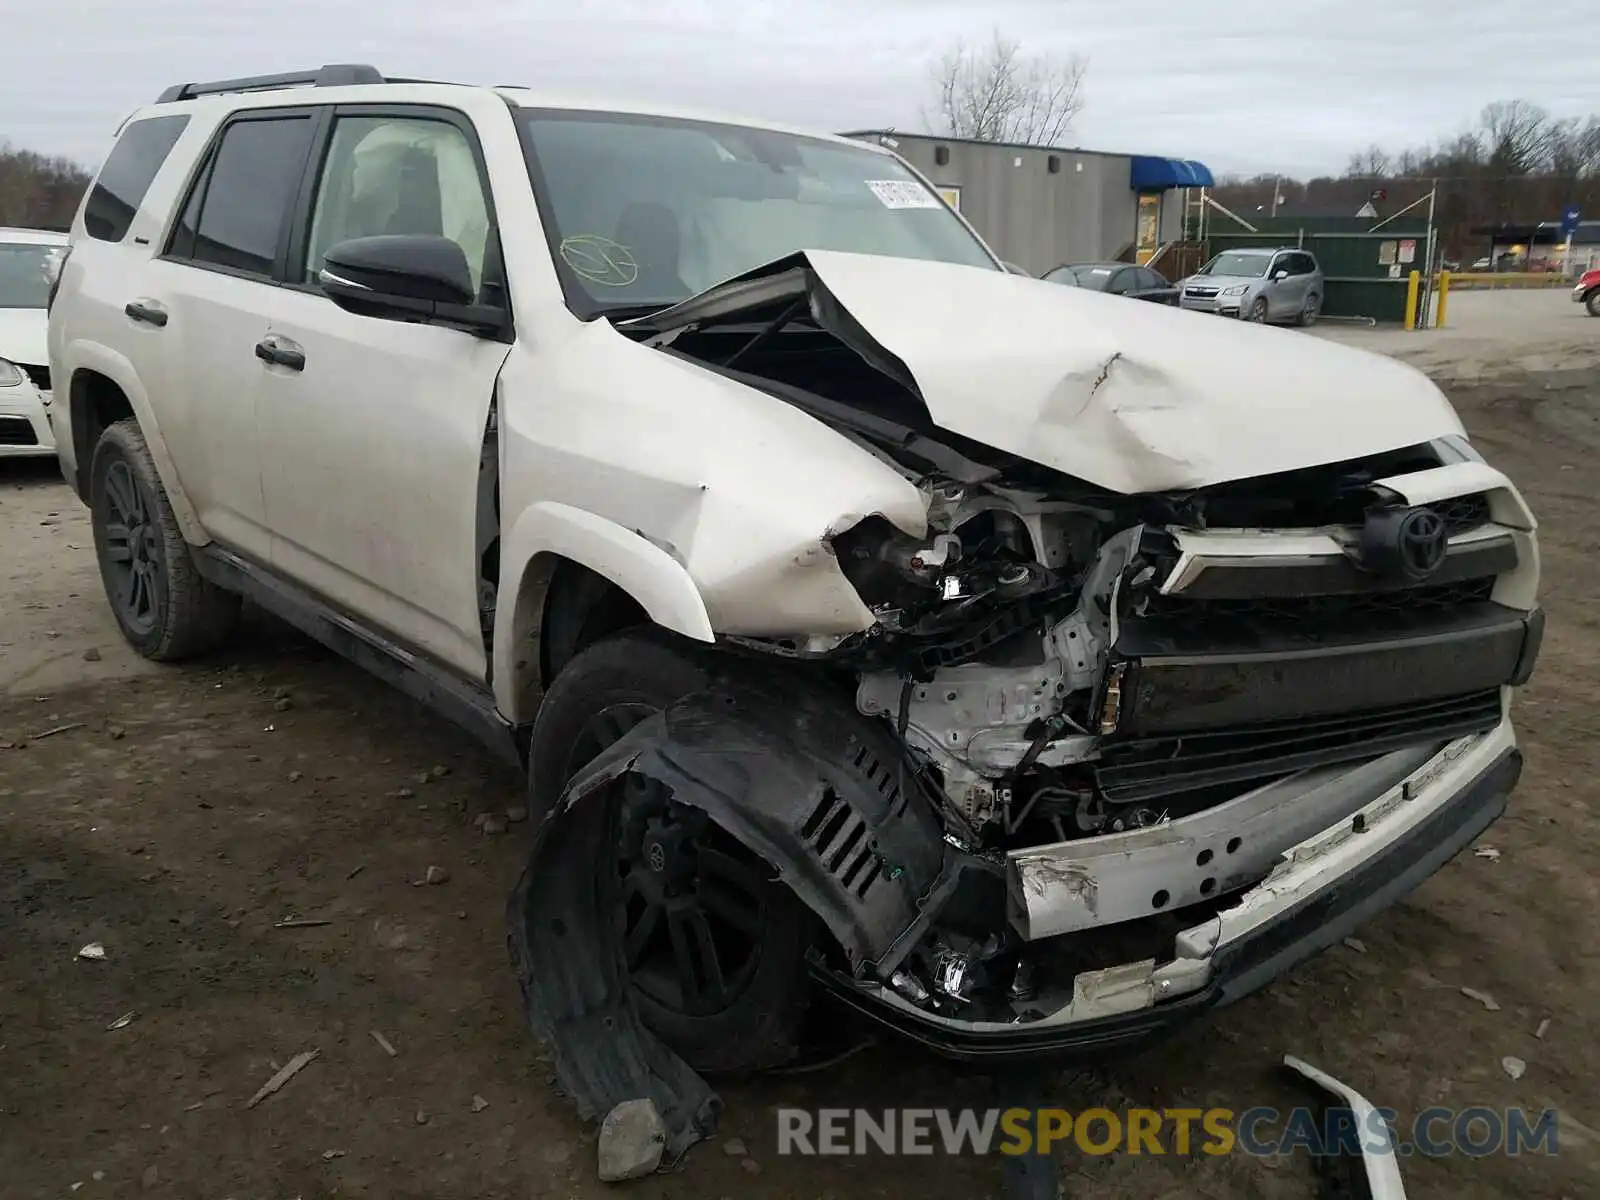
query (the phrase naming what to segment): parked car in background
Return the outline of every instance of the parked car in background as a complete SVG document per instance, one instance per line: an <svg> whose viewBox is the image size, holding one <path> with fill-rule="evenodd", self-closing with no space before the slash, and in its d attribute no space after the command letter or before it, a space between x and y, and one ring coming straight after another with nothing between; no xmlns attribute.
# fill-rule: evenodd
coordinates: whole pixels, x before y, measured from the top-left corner
<svg viewBox="0 0 1600 1200"><path fill-rule="evenodd" d="M1042 277L1047 281L1170 305L1177 302L1177 288L1157 271L1146 267L1116 262L1107 263L1065 264L1049 271Z"/></svg>
<svg viewBox="0 0 1600 1200"><path fill-rule="evenodd" d="M1312 253L1293 248L1242 248L1221 252L1180 284L1180 308L1196 311L1213 312L1261 323L1291 322L1301 326L1313 325L1318 318L1325 293L1323 272Z"/></svg>
<svg viewBox="0 0 1600 1200"><path fill-rule="evenodd" d="M1590 316L1600 316L1600 269L1592 269L1582 275L1572 291L1573 302L1584 303Z"/></svg>
<svg viewBox="0 0 1600 1200"><path fill-rule="evenodd" d="M0 457L53 455L56 449L48 412L52 397L47 346L47 301L69 238L65 234L32 229L0 228Z"/></svg>

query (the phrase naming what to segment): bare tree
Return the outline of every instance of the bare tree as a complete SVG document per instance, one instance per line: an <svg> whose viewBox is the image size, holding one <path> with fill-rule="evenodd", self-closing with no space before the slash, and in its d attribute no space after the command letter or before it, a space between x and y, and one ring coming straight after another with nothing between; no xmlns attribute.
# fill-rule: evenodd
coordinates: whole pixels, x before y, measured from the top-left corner
<svg viewBox="0 0 1600 1200"><path fill-rule="evenodd" d="M1481 119L1490 156L1490 164L1508 174L1525 174L1544 168L1550 152L1555 131L1548 111L1525 100L1495 101L1484 108Z"/></svg>
<svg viewBox="0 0 1600 1200"><path fill-rule="evenodd" d="M1389 154L1378 145L1374 144L1364 151L1351 156L1345 174L1346 179L1370 179L1386 177L1390 172L1392 164Z"/></svg>
<svg viewBox="0 0 1600 1200"><path fill-rule="evenodd" d="M989 43L980 46L958 43L933 68L934 113L924 115L925 121L936 133L985 141L1059 145L1083 106L1082 90L1088 63L1082 56L1025 55L1019 43L995 31Z"/></svg>

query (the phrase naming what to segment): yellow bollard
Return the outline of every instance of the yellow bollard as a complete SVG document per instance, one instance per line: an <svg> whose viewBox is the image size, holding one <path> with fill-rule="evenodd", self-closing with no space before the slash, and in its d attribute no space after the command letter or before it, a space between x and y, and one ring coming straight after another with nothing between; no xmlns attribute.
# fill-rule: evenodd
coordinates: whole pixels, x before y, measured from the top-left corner
<svg viewBox="0 0 1600 1200"><path fill-rule="evenodd" d="M1447 270L1441 272L1439 279L1438 298L1435 327L1440 328L1444 327L1446 319L1448 297L1451 278L1451 273Z"/></svg>
<svg viewBox="0 0 1600 1200"><path fill-rule="evenodd" d="M1405 311L1404 326L1407 331L1415 330L1420 282L1420 271L1412 270L1409 275Z"/></svg>

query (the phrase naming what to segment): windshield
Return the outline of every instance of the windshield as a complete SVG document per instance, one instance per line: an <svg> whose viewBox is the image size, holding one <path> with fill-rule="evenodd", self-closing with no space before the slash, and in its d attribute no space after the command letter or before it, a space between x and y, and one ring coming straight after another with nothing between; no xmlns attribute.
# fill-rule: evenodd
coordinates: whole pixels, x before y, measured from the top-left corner
<svg viewBox="0 0 1600 1200"><path fill-rule="evenodd" d="M1259 277L1264 275L1271 260L1269 255L1261 255L1233 252L1226 252L1218 255L1203 267L1199 273L1207 275L1241 277Z"/></svg>
<svg viewBox="0 0 1600 1200"><path fill-rule="evenodd" d="M862 252L1002 270L956 215L899 161L883 153L806 137L735 126L620 114L530 110L524 116L531 171L571 306L585 318L611 309L671 305L715 284L797 251L812 249Z"/></svg>
<svg viewBox="0 0 1600 1200"><path fill-rule="evenodd" d="M1063 266L1047 274L1045 278L1050 281L1071 285L1091 290L1105 290L1114 275L1114 268L1102 266Z"/></svg>
<svg viewBox="0 0 1600 1200"><path fill-rule="evenodd" d="M50 289L63 248L49 245L0 243L0 308L43 309L47 306Z"/></svg>

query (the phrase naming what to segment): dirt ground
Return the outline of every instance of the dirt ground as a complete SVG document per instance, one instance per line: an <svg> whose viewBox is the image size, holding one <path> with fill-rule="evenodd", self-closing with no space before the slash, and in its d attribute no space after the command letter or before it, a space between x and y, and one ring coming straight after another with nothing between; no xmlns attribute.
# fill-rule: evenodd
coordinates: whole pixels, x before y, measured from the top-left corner
<svg viewBox="0 0 1600 1200"><path fill-rule="evenodd" d="M411 1198L598 1197L592 1135L551 1087L549 1064L529 1038L506 967L501 907L518 871L524 826L485 836L473 817L517 804L518 780L494 769L467 738L332 656L267 622L255 622L224 655L180 669L153 669L122 648L98 588L86 518L53 466L0 465L0 1197ZM1429 1105L1559 1108L1559 1155L1406 1160L1412 1197L1600 1196L1600 981L1596 745L1600 740L1600 534L1600 326L1559 296L1502 294L1453 299L1457 330L1420 336L1331 328L1324 335L1416 358L1446 384L1483 451L1522 485L1540 519L1549 627L1540 669L1518 703L1528 767L1507 817L1483 839L1500 857L1464 856L1345 945L1159 1050L1083 1076L1062 1075L1054 1101L1070 1108L1292 1104L1277 1063L1286 1051L1311 1060L1407 1118ZM985 1079L882 1044L830 1069L725 1086L723 1128L674 1170L629 1187L640 1198L736 1196L965 1199L998 1193L995 1161L925 1158L798 1159L776 1155L775 1107L990 1106ZM1069 1196L1286 1200L1315 1194L1306 1160L1117 1155L1066 1160ZM319 1056L274 1097L246 1106L277 1066L310 1049ZM753 1165L724 1151L732 1137L746 1142ZM1528 1064L1518 1081L1500 1067L1507 1054ZM430 865L449 872L444 884L420 884ZM103 962L77 957L89 942L104 946ZM1461 993L1465 986L1493 996L1497 1010ZM280 929L291 917L326 923Z"/></svg>

